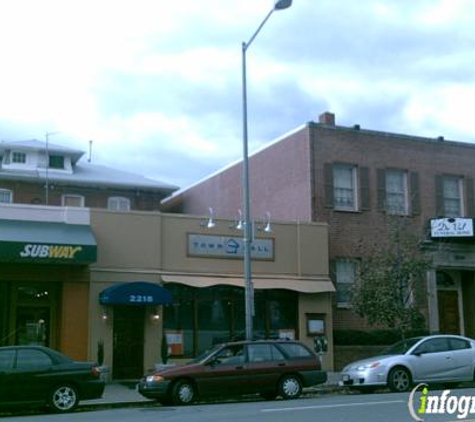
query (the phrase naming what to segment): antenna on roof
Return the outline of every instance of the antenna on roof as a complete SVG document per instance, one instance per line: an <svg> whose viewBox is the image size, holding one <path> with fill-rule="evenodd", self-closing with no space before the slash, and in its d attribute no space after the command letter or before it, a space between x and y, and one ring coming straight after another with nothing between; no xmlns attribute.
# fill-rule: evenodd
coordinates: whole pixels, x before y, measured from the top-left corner
<svg viewBox="0 0 475 422"><path fill-rule="evenodd" d="M89 164L91 162L92 154L92 148L93 140L89 140L89 151L88 160Z"/></svg>

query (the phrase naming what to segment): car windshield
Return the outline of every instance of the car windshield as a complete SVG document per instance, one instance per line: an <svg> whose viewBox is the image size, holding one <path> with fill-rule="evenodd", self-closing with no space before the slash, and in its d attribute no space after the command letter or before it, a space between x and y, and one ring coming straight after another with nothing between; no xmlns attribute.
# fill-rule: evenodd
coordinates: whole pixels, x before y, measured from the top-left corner
<svg viewBox="0 0 475 422"><path fill-rule="evenodd" d="M421 336L417 338L413 338L402 340L398 342L383 350L384 351L380 354L383 355L395 355L404 354L413 346L419 341L421 340Z"/></svg>
<svg viewBox="0 0 475 422"><path fill-rule="evenodd" d="M218 345L206 350L191 361L190 363L199 363L206 359L207 358L212 354L214 354L217 350L221 348L221 345Z"/></svg>

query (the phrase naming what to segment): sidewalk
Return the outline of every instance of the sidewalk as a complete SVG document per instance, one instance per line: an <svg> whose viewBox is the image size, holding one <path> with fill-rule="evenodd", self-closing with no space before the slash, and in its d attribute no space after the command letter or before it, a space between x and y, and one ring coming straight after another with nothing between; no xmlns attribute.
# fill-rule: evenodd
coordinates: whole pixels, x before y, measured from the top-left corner
<svg viewBox="0 0 475 422"><path fill-rule="evenodd" d="M80 401L80 406L102 406L107 405L116 406L154 402L151 400L147 399L138 393L135 381L116 382L111 382L107 383L102 399L88 400ZM303 390L309 393L331 393L338 389L339 389L338 384L340 373L336 372L328 372L328 380L325 384Z"/></svg>

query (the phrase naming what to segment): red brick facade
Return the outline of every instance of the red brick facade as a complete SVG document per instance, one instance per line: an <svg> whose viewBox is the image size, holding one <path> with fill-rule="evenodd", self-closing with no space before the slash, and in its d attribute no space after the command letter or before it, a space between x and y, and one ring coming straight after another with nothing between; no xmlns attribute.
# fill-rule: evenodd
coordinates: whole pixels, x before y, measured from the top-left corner
<svg viewBox="0 0 475 422"><path fill-rule="evenodd" d="M474 203L473 180L475 176L475 145L458 142L446 141L441 138L426 138L366 130L356 126L352 128L335 126L333 114L326 113L320 117L319 123L311 122L250 157L251 212L254 220L269 212L274 220L310 220L329 223L330 259L350 257L356 258L371 250L387 238L388 216L381 204L381 186L377 176L388 169L403 170L408 176L410 202L408 220L413 232L423 238L427 237L429 219L441 214L437 207L437 176L452 175L462 178L463 186L464 217L474 217ZM216 217L234 217L241 206L241 165L237 164L182 192L166 202L167 209L202 215L207 214L209 206L214 209ZM335 211L328 200L325 170L335 163L354 164L359 175L364 177L358 179L359 205L355 211ZM363 328L365 324L353 315L349 310L335 308L334 329ZM419 297L423 313L428 316L427 286L420 286ZM474 307L474 299L470 298L468 307Z"/></svg>

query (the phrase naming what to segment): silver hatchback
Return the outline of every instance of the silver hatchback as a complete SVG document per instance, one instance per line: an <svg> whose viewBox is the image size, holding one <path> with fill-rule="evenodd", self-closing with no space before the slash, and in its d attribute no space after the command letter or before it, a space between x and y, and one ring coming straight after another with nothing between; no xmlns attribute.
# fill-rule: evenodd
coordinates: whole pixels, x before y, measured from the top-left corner
<svg viewBox="0 0 475 422"><path fill-rule="evenodd" d="M461 336L453 335L434 335L430 336L413 338L400 341L385 350L378 356L354 362L346 366L342 371L340 385L366 392L371 391L379 387L389 387L390 391L399 392L408 391L413 384L422 382L429 383L455 384L468 381L474 381L475 361L475 340Z"/></svg>

